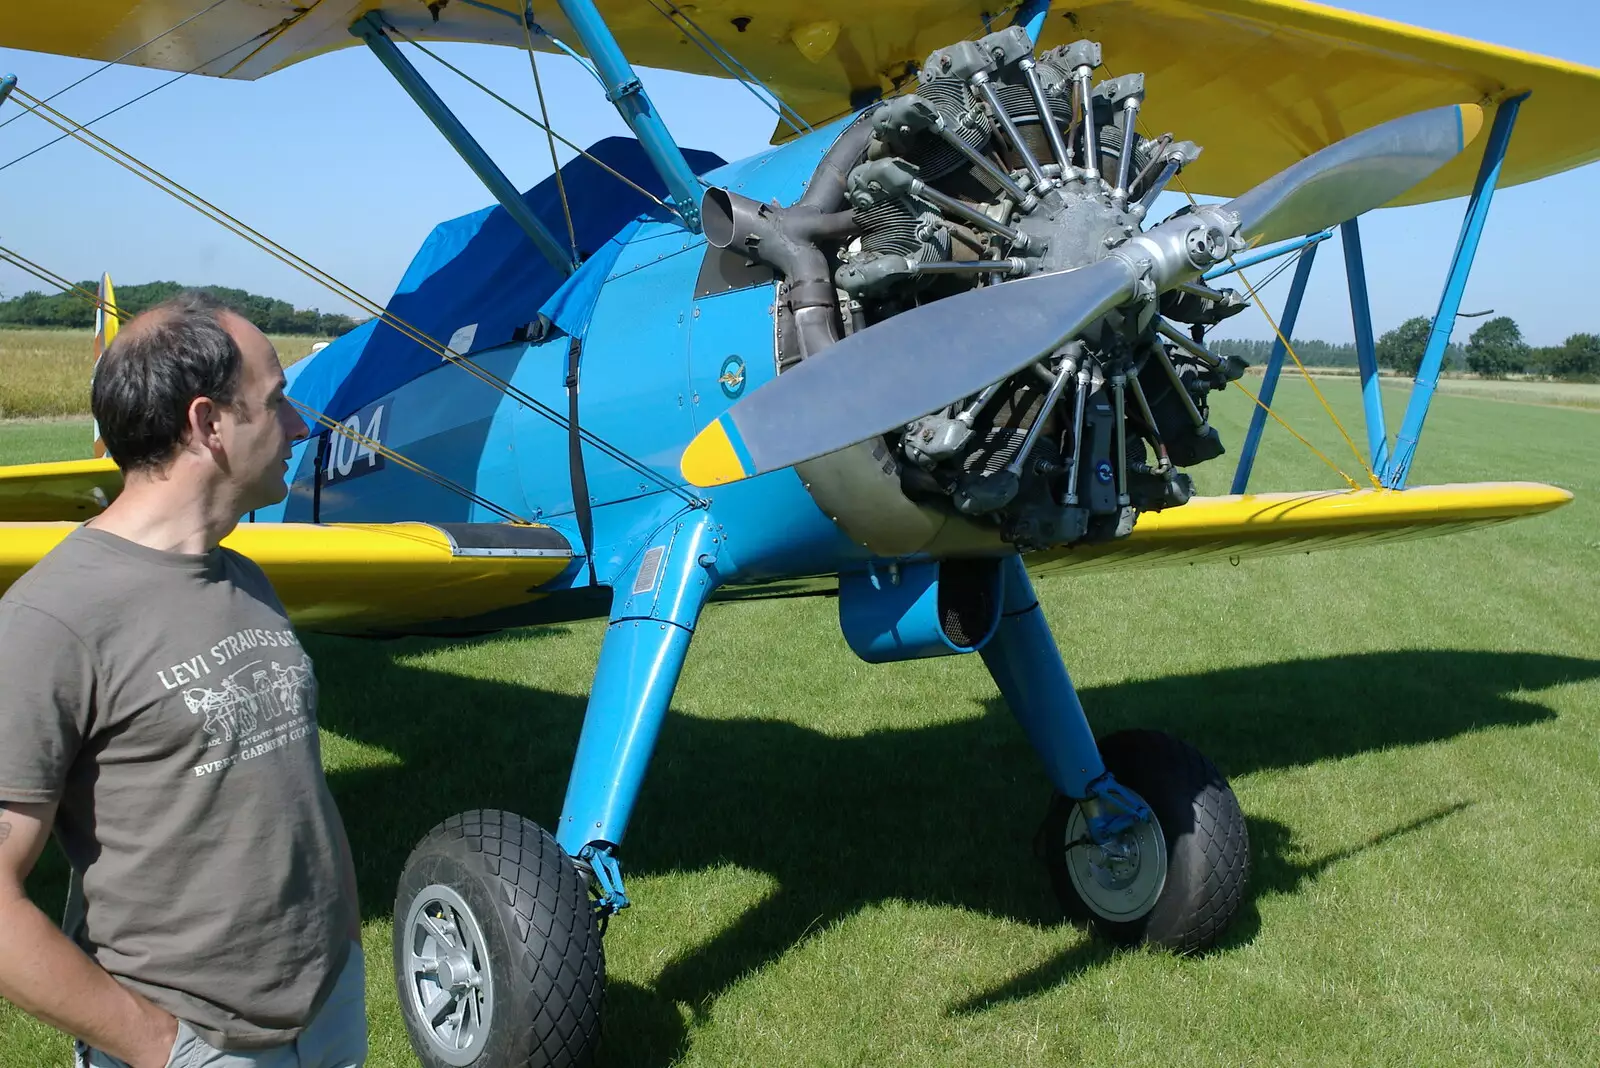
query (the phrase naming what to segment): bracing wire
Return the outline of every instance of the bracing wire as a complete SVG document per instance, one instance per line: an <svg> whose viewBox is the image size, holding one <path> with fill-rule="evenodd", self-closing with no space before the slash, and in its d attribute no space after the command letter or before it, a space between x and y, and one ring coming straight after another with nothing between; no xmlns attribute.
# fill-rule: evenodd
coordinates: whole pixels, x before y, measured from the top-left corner
<svg viewBox="0 0 1600 1068"><path fill-rule="evenodd" d="M658 206L674 214L679 214L676 208L548 126L438 54L404 31L396 27L386 27L391 32L413 46L419 51L535 126L551 136Z"/></svg>
<svg viewBox="0 0 1600 1068"><path fill-rule="evenodd" d="M56 99L130 57L228 2L230 0L216 0L209 6L177 23L148 40L129 49L114 59L107 62L75 81L43 98L46 102ZM23 116L17 115L0 122L0 130Z"/></svg>
<svg viewBox="0 0 1600 1068"><path fill-rule="evenodd" d="M547 136L552 168L571 246L574 265L582 262L582 256L575 230L575 226L559 159L557 155L554 136L549 125L549 115L542 86L530 25L532 17L530 0L522 22L527 51L541 114Z"/></svg>
<svg viewBox="0 0 1600 1068"><path fill-rule="evenodd" d="M704 53L766 106L797 134L810 132L813 128L801 115L786 103L778 93L768 86L694 21L692 17L669 0L665 9L654 0L646 0L659 14L700 48ZM688 31L677 19L681 17L688 26Z"/></svg>
<svg viewBox="0 0 1600 1068"><path fill-rule="evenodd" d="M434 339L349 286L260 233L112 143L24 91L14 90L36 106L36 113L101 154L279 260L360 307L387 326L515 400L560 427L567 428L567 419L549 406ZM692 507L702 507L705 502L597 435L580 427L577 431L583 440L614 460L683 499Z"/></svg>
<svg viewBox="0 0 1600 1068"><path fill-rule="evenodd" d="M347 438L362 447L470 501L512 523L527 525L526 519L468 488L431 469L311 406L291 397L290 402L302 413L320 425ZM0 259L69 294L80 298L124 322L132 317L112 303L8 248L0 245Z"/></svg>
<svg viewBox="0 0 1600 1068"><path fill-rule="evenodd" d="M1261 311L1277 338L1284 346L1287 353L1291 357L1362 468L1374 489L1383 489L1382 484L1339 418L1296 352L1294 347L1260 299L1242 271L1236 271L1237 276Z"/></svg>
<svg viewBox="0 0 1600 1068"><path fill-rule="evenodd" d="M1310 373L1301 360L1287 336L1279 327L1275 318L1262 301L1230 253L1227 260L1235 269L1235 274L1261 312L1278 341L1282 344L1350 450L1374 489L1383 489L1382 484ZM1179 176L1175 180L1192 207L1199 208L1198 201ZM1341 469L1334 467L1354 489L1359 485ZM1263 404L1278 422L1284 423L1279 417Z"/></svg>
<svg viewBox="0 0 1600 1068"><path fill-rule="evenodd" d="M1235 267L1235 273L1267 321L1278 341L1282 343L1355 457L1374 488L1383 487L1311 375L1299 358L1293 346L1259 297L1258 290L1252 287L1230 253L1227 261ZM1235 385L1259 407L1330 467L1353 489L1359 489L1359 483L1293 428L1269 405L1263 402L1239 381ZM1176 176L1175 181L1193 209L1200 206L1196 197L1187 187L1180 176ZM1140 117L1140 125L1145 136L1149 136L1149 130ZM1275 277L1287 265L1282 265L1271 276ZM1294 259L1305 252L1303 248Z"/></svg>
<svg viewBox="0 0 1600 1068"><path fill-rule="evenodd" d="M202 70L244 47L256 38L248 40L186 71L182 72L150 89L84 123L85 129L135 104L189 76ZM0 166L0 173L72 136L70 132L61 134ZM33 112L34 108L24 107L24 114ZM47 103L52 97L46 97L43 102ZM17 115L7 122L23 116Z"/></svg>

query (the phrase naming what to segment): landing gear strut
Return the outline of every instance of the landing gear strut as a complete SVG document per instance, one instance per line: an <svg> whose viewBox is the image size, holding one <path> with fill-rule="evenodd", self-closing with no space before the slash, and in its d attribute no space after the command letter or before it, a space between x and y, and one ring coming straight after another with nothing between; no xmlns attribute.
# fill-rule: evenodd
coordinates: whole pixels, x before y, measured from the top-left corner
<svg viewBox="0 0 1600 1068"><path fill-rule="evenodd" d="M1007 702L1042 760L1057 793L1040 835L1039 846L1057 895L1069 916L1087 922L1095 932L1119 944L1150 943L1180 952L1197 952L1215 944L1243 902L1249 867L1248 833L1238 802L1222 774L1199 752L1170 736L1154 731L1120 731L1096 743L1020 558L1007 560L1001 624L981 653Z"/></svg>
<svg viewBox="0 0 1600 1068"><path fill-rule="evenodd" d="M1120 945L1147 943L1185 954L1202 951L1216 942L1243 901L1250 868L1246 823L1234 794L1219 771L1198 751L1167 734L1146 730L1118 732L1100 740L1099 748L1106 766L1119 783L1144 801L1151 815L1098 843L1090 833L1091 805L1057 794L1041 829L1039 845L1057 897L1070 917L1087 922L1094 932Z"/></svg>

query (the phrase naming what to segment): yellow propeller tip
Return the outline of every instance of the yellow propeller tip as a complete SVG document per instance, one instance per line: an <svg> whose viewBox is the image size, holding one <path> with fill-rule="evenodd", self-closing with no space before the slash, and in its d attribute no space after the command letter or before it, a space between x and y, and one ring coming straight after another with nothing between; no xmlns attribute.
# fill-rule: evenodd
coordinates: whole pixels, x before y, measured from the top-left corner
<svg viewBox="0 0 1600 1068"><path fill-rule="evenodd" d="M1462 143L1463 147L1473 142L1484 125L1484 112L1481 106L1474 104L1458 105L1460 117Z"/></svg>
<svg viewBox="0 0 1600 1068"><path fill-rule="evenodd" d="M696 487L707 488L737 482L749 477L753 472L742 460L721 418L707 426L690 442L683 455L680 466L684 478Z"/></svg>

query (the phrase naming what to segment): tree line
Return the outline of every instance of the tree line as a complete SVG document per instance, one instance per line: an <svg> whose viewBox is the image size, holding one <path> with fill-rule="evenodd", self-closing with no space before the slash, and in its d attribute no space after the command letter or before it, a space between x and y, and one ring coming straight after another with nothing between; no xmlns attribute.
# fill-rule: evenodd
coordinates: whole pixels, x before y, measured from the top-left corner
<svg viewBox="0 0 1600 1068"><path fill-rule="evenodd" d="M1526 374L1580 381L1600 380L1600 334L1576 333L1557 346L1530 346L1523 338L1519 327L1512 317L1499 316L1477 327L1465 345L1453 342L1445 349L1444 369L1465 370L1486 378L1503 378L1513 374ZM1382 335L1375 344L1378 365L1412 377L1420 367L1432 328L1432 320L1418 315ZM1357 367L1359 362L1354 343L1334 344L1317 340L1294 340L1294 348L1301 361L1312 367ZM1269 341L1222 340L1212 346L1220 355L1236 354L1254 366L1265 366L1274 343Z"/></svg>
<svg viewBox="0 0 1600 1068"><path fill-rule="evenodd" d="M360 323L346 315L324 313L314 309L298 309L288 302L233 288L215 286L189 287L173 282L155 282L137 285L116 286L115 304L125 319L191 288L199 289L229 306L268 334L339 336L355 328ZM93 329L94 308L80 296L66 293L48 294L29 290L20 296L0 301L0 326ZM97 292L98 281L79 282L80 287L91 293Z"/></svg>

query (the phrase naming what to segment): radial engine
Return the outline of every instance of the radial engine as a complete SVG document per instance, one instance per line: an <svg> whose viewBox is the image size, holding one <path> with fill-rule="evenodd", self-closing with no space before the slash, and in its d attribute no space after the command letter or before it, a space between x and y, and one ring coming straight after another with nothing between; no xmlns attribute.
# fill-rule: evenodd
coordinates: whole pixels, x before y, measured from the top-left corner
<svg viewBox="0 0 1600 1068"><path fill-rule="evenodd" d="M1150 139L1137 132L1145 79L1137 73L1095 80L1101 46L1084 40L1036 55L1025 29L1015 27L933 52L912 92L890 98L862 116L827 156L802 201L790 210L758 204L716 189L706 207L707 237L778 266L785 276L778 340L779 372L839 337L965 290L1088 265L1136 235L1157 196L1202 149L1168 134ZM905 497L993 527L1002 540L1024 550L1127 535L1138 513L1182 505L1194 492L1184 468L1215 458L1225 450L1208 417L1208 395L1243 374L1244 362L1211 354L1202 343L1203 330L1246 307L1237 293L1191 283L1162 296L1158 311L1133 321L1115 312L1018 374L916 420L886 437ZM998 345L1007 323L995 322Z"/></svg>

